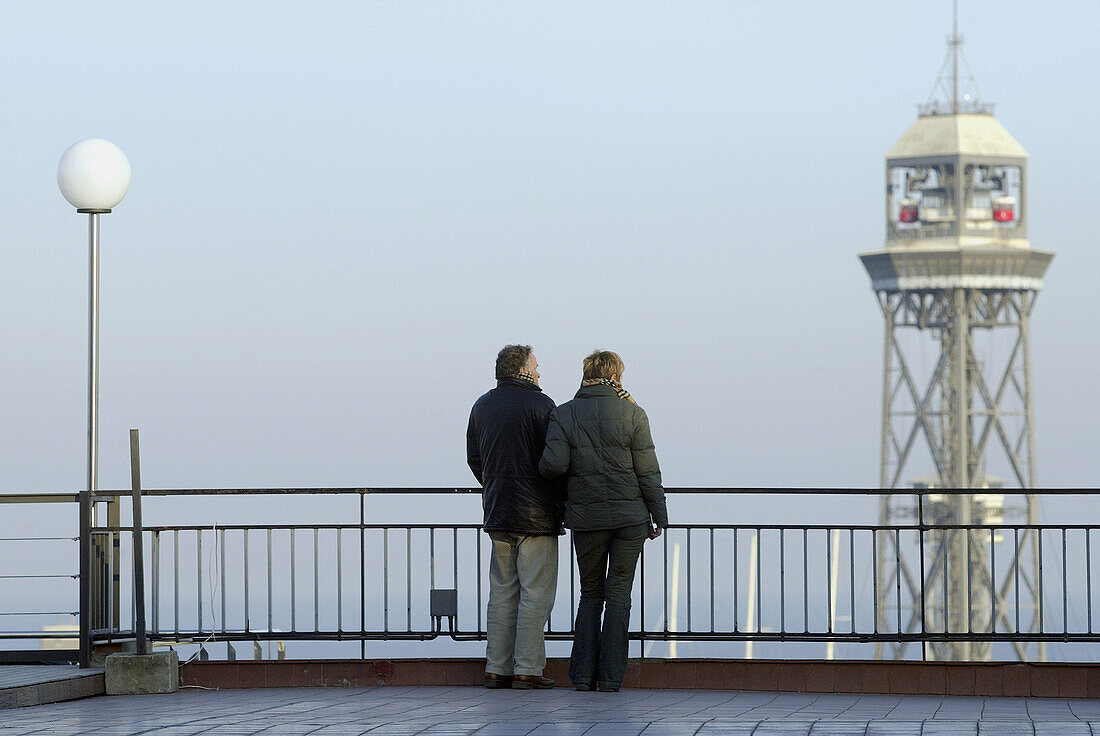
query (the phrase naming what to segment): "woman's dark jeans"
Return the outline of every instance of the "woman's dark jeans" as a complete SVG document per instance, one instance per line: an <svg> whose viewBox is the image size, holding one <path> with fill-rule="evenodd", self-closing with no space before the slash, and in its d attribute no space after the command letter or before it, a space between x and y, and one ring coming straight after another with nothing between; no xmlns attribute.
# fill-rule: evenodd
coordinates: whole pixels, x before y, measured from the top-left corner
<svg viewBox="0 0 1100 736"><path fill-rule="evenodd" d="M648 524L640 524L619 529L595 531L574 531L573 536L580 577L581 595L577 613L569 676L574 685L600 685L617 688L621 686L626 667L631 594L638 558L648 534Z"/></svg>

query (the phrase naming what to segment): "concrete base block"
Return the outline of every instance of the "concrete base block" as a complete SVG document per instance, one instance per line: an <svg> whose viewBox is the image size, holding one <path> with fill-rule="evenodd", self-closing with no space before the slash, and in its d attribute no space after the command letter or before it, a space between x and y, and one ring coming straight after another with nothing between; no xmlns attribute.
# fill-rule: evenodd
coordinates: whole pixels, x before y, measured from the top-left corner
<svg viewBox="0 0 1100 736"><path fill-rule="evenodd" d="M155 694L176 692L179 687L179 666L178 655L175 651L169 650L142 655L131 653L115 653L106 657L105 687L107 695Z"/></svg>

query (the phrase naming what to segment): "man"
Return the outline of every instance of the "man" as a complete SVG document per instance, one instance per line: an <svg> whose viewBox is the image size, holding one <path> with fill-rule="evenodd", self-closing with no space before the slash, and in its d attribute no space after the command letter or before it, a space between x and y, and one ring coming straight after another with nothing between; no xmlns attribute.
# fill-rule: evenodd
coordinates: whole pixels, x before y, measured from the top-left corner
<svg viewBox="0 0 1100 736"><path fill-rule="evenodd" d="M555 598L558 566L558 536L563 533L564 501L559 485L540 476L538 468L550 415L556 404L540 390L538 364L530 346L508 345L499 352L496 362L497 387L480 397L472 407L467 434L468 465L483 488L484 529L492 540L488 610L485 687L493 688L553 688L553 680L542 676L546 661L544 631Z"/></svg>

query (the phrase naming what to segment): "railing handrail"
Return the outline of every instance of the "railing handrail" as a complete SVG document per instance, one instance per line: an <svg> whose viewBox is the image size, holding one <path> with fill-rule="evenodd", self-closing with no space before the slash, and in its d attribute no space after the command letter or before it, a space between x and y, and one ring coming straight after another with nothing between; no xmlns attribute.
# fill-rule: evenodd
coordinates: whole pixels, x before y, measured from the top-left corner
<svg viewBox="0 0 1100 736"><path fill-rule="evenodd" d="M962 495L1026 495L1047 496L1100 495L1100 488L1040 488L960 489L948 488L926 489L837 488L777 487L665 487L666 494L687 495L812 495L923 496L949 494ZM430 487L342 487L258 488L174 488L142 490L142 496L295 495L473 495L482 493L482 489L477 487L434 486ZM79 501L79 493L65 492L30 492L10 493L0 492L0 503L36 503L75 502ZM96 490L95 498L129 497L133 492L128 489Z"/></svg>

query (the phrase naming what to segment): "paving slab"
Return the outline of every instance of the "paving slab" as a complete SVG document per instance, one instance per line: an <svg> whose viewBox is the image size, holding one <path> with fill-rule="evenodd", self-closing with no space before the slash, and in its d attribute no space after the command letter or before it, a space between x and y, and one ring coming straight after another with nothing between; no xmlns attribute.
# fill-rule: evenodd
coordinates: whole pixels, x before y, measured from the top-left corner
<svg viewBox="0 0 1100 736"><path fill-rule="evenodd" d="M0 736L31 736L93 734L98 736L254 734L336 736L430 734L441 736L669 736L685 734L708 736L982 736L989 734L1012 736L1100 735L1100 701L1018 698L857 695L715 691L624 690L619 693L586 693L564 688L542 691L487 690L470 687L395 687L339 688L334 687L214 691L186 688L174 694L99 697L6 710L0 722Z"/></svg>

